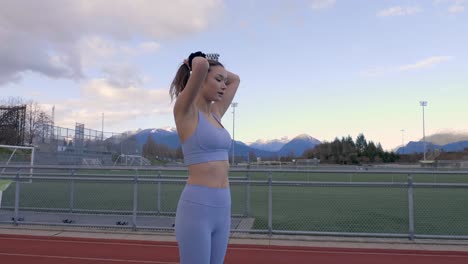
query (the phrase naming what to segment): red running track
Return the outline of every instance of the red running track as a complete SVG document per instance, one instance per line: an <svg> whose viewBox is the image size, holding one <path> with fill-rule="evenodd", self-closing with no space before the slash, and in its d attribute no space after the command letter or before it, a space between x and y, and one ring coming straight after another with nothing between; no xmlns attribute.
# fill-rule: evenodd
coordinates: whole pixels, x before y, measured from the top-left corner
<svg viewBox="0 0 468 264"><path fill-rule="evenodd" d="M77 238L6 235L0 235L0 263L5 264L101 264L113 264L117 263L124 264L151 263L171 264L179 261L177 245L172 242L161 242L107 239ZM352 263L367 264L374 263L385 264L395 263L402 264L468 264L468 252L407 250L359 249L328 248L312 247L259 246L245 245L229 245L225 263L240 263L244 264L263 263L275 264L280 263L310 263L333 264Z"/></svg>

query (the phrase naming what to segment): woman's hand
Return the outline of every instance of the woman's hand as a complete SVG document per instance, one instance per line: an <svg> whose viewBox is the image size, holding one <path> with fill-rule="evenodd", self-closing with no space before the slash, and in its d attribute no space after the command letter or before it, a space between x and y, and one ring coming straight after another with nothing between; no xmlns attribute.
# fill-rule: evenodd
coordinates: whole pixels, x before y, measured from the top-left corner
<svg viewBox="0 0 468 264"><path fill-rule="evenodd" d="M197 52L191 53L187 60L188 60L188 65L190 70L192 70L193 66L193 60L198 57L201 57L206 59L206 54L202 53L204 52L199 51Z"/></svg>
<svg viewBox="0 0 468 264"><path fill-rule="evenodd" d="M192 71L192 75L195 71L201 70L201 73L206 75L206 71L207 72L209 68L209 64L207 59L203 57L194 57L191 64L192 68L189 69Z"/></svg>

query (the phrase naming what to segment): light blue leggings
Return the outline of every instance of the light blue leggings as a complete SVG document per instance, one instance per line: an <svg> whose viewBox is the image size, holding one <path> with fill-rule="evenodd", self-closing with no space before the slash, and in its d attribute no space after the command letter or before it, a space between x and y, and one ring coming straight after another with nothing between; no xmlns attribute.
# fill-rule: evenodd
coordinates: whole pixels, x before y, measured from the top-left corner
<svg viewBox="0 0 468 264"><path fill-rule="evenodd" d="M178 242L180 259L180 264L222 264L224 260L229 239L231 219L231 197L229 188L214 188L196 185L187 184L182 193L177 207L175 225L176 238Z"/></svg>

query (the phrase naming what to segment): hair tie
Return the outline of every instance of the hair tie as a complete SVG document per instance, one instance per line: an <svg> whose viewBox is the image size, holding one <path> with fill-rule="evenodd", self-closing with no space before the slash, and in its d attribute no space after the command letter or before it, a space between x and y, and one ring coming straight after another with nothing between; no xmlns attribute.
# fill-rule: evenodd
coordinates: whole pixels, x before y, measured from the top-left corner
<svg viewBox="0 0 468 264"><path fill-rule="evenodd" d="M192 68L192 62L195 57L201 57L206 58L206 55L200 51L198 51L194 53L191 53L188 59L188 64L190 71Z"/></svg>

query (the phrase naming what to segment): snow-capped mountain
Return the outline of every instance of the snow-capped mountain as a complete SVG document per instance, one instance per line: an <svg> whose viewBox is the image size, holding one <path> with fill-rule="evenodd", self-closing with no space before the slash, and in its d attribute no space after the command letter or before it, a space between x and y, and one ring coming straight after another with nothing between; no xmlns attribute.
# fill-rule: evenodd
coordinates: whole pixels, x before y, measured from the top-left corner
<svg viewBox="0 0 468 264"><path fill-rule="evenodd" d="M440 151L449 152L460 152L464 150L466 148L468 148L468 141L457 141L459 142L455 142L443 145L434 144L431 142L426 142L426 150L432 150L439 149ZM422 141L416 141L418 142L411 141L406 145L397 149L396 153L400 154L404 154L423 153L424 149L424 142Z"/></svg>
<svg viewBox="0 0 468 264"><path fill-rule="evenodd" d="M163 129L145 129L136 134L136 139L139 145L144 145L148 138L148 136L151 136L154 141L159 144L163 144L167 146L172 149L177 149L180 145L180 141L175 128L167 128Z"/></svg>
<svg viewBox="0 0 468 264"><path fill-rule="evenodd" d="M448 152L462 152L466 148L468 148L468 134L460 132L441 132L426 137L426 150L432 150L439 149L439 151ZM420 141L410 141L407 145L397 148L395 152L399 154L405 154L422 153L424 150L424 143L422 138Z"/></svg>
<svg viewBox="0 0 468 264"><path fill-rule="evenodd" d="M279 156L290 156L291 154L295 157L301 157L305 150L313 148L317 145L321 144L322 143L318 140L306 134L301 134L286 144L281 148L279 152Z"/></svg>
<svg viewBox="0 0 468 264"><path fill-rule="evenodd" d="M248 157L249 153L253 153L258 157L267 158L293 155L299 157L303 154L304 150L311 148L320 143L318 140L308 135L303 134L296 137L292 140L288 140L286 137L278 140L257 140L252 144L248 145L240 141L236 141L234 147L235 155L238 156ZM150 136L156 143L165 145L172 149L176 149L180 147L180 141L176 129L172 127L167 128L149 129L144 129L130 135L126 140L130 140L136 143L136 148L141 149ZM232 151L232 146L230 152Z"/></svg>
<svg viewBox="0 0 468 264"><path fill-rule="evenodd" d="M426 142L431 142L438 145L445 145L458 142L464 141L468 141L468 133L458 132L440 132L442 133L438 133L430 135L426 137Z"/></svg>
<svg viewBox="0 0 468 264"><path fill-rule="evenodd" d="M286 144L290 141L287 137L285 137L281 139L265 140L260 139L254 142L249 144L250 147L256 149L270 151L274 152L278 151Z"/></svg>
<svg viewBox="0 0 468 264"><path fill-rule="evenodd" d="M306 134L302 134L290 140L286 138L270 140L258 140L250 144L246 144L240 141L235 142L234 148L236 156L242 156L246 159L252 151L258 157L266 158L288 156L300 157L306 149L311 149L322 142ZM165 145L172 149L176 149L180 147L180 142L177 133L176 128L172 127L152 129L141 129L133 131L128 131L110 139L115 145L123 141L127 142L123 146L129 146L134 149L141 149L150 135L156 143ZM438 149L447 152L458 152L468 148L468 141L464 140L445 144L436 144L429 142L426 143L427 150L431 150ZM424 144L421 140L414 142L410 142L405 146L397 149L395 153L402 154L422 153L424 148ZM232 152L232 146L230 152Z"/></svg>

